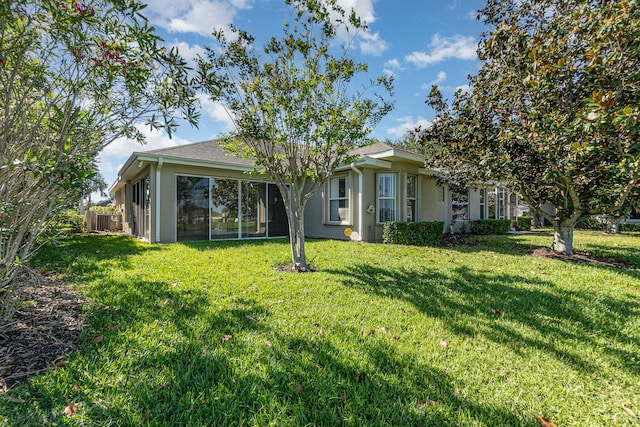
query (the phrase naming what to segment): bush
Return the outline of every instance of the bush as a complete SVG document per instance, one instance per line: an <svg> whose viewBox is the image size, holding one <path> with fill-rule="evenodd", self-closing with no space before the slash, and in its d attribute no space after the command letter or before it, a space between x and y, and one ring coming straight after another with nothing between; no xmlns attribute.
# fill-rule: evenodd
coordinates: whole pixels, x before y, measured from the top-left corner
<svg viewBox="0 0 640 427"><path fill-rule="evenodd" d="M392 244L413 245L419 246L436 245L442 242L444 238L443 229L444 223L440 221L431 221L429 222L388 222L383 225L383 242Z"/></svg>
<svg viewBox="0 0 640 427"><path fill-rule="evenodd" d="M632 232L640 232L640 224L630 224L622 223L621 226L621 231Z"/></svg>
<svg viewBox="0 0 640 427"><path fill-rule="evenodd" d="M84 220L84 216L72 210L68 210L58 215L57 215L54 221L55 227L64 232L77 233L83 233L85 225Z"/></svg>
<svg viewBox="0 0 640 427"><path fill-rule="evenodd" d="M470 222L471 228L471 233L474 234L484 235L497 234L505 234L509 232L511 228L511 220L505 219L484 219L482 220L475 220Z"/></svg>
<svg viewBox="0 0 640 427"><path fill-rule="evenodd" d="M516 230L521 231L530 231L533 218L530 216L521 216L517 218L516 226Z"/></svg>
<svg viewBox="0 0 640 427"><path fill-rule="evenodd" d="M606 219L600 216L582 216L577 222L575 228L585 230L606 230Z"/></svg>
<svg viewBox="0 0 640 427"><path fill-rule="evenodd" d="M95 211L102 214L109 214L117 212L115 206L111 205L104 206L96 205L92 205L90 209L91 211Z"/></svg>

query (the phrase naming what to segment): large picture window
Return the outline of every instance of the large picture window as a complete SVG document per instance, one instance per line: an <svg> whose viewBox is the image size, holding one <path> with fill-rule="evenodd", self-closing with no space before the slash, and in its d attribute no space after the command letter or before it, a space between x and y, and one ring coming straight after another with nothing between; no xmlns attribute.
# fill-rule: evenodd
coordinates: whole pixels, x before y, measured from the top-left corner
<svg viewBox="0 0 640 427"><path fill-rule="evenodd" d="M396 221L396 174L380 174L378 177L378 222L380 223Z"/></svg>
<svg viewBox="0 0 640 427"><path fill-rule="evenodd" d="M350 188L348 176L341 176L339 177L331 178L329 181L329 222L343 224L349 222L350 218L349 202L350 192Z"/></svg>
<svg viewBox="0 0 640 427"><path fill-rule="evenodd" d="M288 234L287 219L282 197L277 187L272 184L231 179L185 176L177 176L176 183L176 237L178 241L267 237L282 237Z"/></svg>
<svg viewBox="0 0 640 427"><path fill-rule="evenodd" d="M482 188L480 189L479 190L479 219L486 219L487 211L487 189L483 188Z"/></svg>
<svg viewBox="0 0 640 427"><path fill-rule="evenodd" d="M241 237L266 237L266 184L258 182L242 182L241 189L241 205L242 207L240 221L241 219Z"/></svg>
<svg viewBox="0 0 640 427"><path fill-rule="evenodd" d="M452 192L452 221L465 221L469 219L469 192Z"/></svg>
<svg viewBox="0 0 640 427"><path fill-rule="evenodd" d="M211 179L211 239L226 239L238 237L238 199L239 195L238 190L238 181L229 179L217 179Z"/></svg>
<svg viewBox="0 0 640 427"><path fill-rule="evenodd" d="M416 175L407 175L406 186L406 222L417 222L417 197L418 191L417 186L418 181Z"/></svg>
<svg viewBox="0 0 640 427"><path fill-rule="evenodd" d="M177 241L209 240L209 179L205 178L185 176L178 176L177 179Z"/></svg>

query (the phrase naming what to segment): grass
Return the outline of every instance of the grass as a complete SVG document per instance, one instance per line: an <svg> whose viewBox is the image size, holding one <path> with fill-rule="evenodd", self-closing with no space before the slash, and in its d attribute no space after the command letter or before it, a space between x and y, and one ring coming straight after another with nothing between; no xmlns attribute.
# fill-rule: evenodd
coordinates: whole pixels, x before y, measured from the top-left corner
<svg viewBox="0 0 640 427"><path fill-rule="evenodd" d="M122 236L79 236L43 250L33 264L83 289L94 302L87 309L91 324L82 337L81 349L68 357L68 365L35 377L0 400L0 424L19 425L164 426L312 425L397 426L539 426L538 415L551 419L559 426L637 426L640 404L640 234L605 236L598 233L576 232L575 248L618 258L636 267L624 270L531 257L532 249L550 245L550 233L477 237L477 246L442 249L309 240L307 251L319 272L304 274L282 273L271 267L288 261L288 244L283 240L148 245ZM71 417L64 415L64 408L73 402L79 411Z"/></svg>

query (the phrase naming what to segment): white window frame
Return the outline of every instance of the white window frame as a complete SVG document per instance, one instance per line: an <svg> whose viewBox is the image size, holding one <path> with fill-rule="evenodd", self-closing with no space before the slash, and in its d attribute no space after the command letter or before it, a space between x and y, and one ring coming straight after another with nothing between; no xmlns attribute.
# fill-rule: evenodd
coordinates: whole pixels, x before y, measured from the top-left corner
<svg viewBox="0 0 640 427"><path fill-rule="evenodd" d="M437 202L440 203L445 203L446 201L446 194L445 187L442 185L438 185L437 188Z"/></svg>
<svg viewBox="0 0 640 427"><path fill-rule="evenodd" d="M488 215L487 210L487 198L488 192L486 188L480 188L479 191L479 209L480 215L479 219L487 219Z"/></svg>
<svg viewBox="0 0 640 427"><path fill-rule="evenodd" d="M377 223L382 224L386 222L393 222L397 220L397 174L393 173L383 173L377 175L377 185L376 189L377 203ZM381 201L387 201L392 200L392 214L390 219L382 220L381 216L383 212ZM382 181L388 178L392 179L391 182L389 195L381 195L382 187Z"/></svg>
<svg viewBox="0 0 640 427"><path fill-rule="evenodd" d="M451 192L451 216L453 222L465 222L469 221L470 217L469 191L466 191L467 196L466 201L459 201L455 196L458 194L465 194L465 192ZM458 219L454 218L454 214L455 210L454 206L462 207L466 207L466 218Z"/></svg>
<svg viewBox="0 0 640 427"><path fill-rule="evenodd" d="M347 225L351 223L351 185L349 175L341 175L339 176L331 177L327 183L327 194L326 217L326 224ZM344 201L347 206L341 209L346 209L346 213L345 218L342 218L340 214L340 207L338 207L338 211L339 219L331 219L331 210L332 202ZM339 194L335 194L331 191L336 187L333 187L333 183L338 181L338 189L339 189L339 180L344 180L345 190L344 197Z"/></svg>
<svg viewBox="0 0 640 427"><path fill-rule="evenodd" d="M418 197L419 191L418 186L419 184L418 175L412 174L406 174L405 185L406 196L405 207L406 205L405 220L407 222L418 222L418 214L419 216L418 207ZM414 195L410 197L409 190L409 184L410 178L414 178ZM413 200L413 215L410 221L409 216L410 208L409 201Z"/></svg>

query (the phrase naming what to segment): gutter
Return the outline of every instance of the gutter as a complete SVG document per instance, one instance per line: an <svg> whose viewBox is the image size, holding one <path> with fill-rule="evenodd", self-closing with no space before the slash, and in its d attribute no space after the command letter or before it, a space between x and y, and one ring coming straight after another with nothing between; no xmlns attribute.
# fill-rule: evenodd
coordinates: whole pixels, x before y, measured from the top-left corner
<svg viewBox="0 0 640 427"><path fill-rule="evenodd" d="M362 222L363 216L362 209L363 211L362 196L362 189L363 175L362 171L357 168L353 162L350 165L351 170L353 170L358 176L358 235L359 241L363 240L362 232L363 226Z"/></svg>
<svg viewBox="0 0 640 427"><path fill-rule="evenodd" d="M154 214L155 220L155 238L153 243L159 242L160 230L160 198L161 190L160 192L161 184L160 185L161 177L161 171L164 163L163 158L159 155L158 162L156 167L155 188L155 210Z"/></svg>

